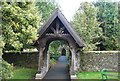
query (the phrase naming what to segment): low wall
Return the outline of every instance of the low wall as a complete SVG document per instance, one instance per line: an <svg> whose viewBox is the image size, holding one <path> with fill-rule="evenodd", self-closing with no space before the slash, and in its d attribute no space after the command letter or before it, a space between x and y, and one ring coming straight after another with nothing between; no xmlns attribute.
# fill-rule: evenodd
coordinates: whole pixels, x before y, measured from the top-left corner
<svg viewBox="0 0 120 81"><path fill-rule="evenodd" d="M95 71L100 71L100 70L105 68L112 69L118 69L118 65L120 65L120 63L117 62L119 62L118 60L120 53L120 52L116 52L104 51L105 52L101 51L89 51L85 52L82 53L78 54L77 53L76 59L77 57L76 62L77 62L76 67L80 69L75 72L78 72L83 71L81 72L88 71L86 72ZM8 61L6 62L12 63L17 66L27 67L34 68L38 68L38 52L24 52L20 53L6 53L2 56L4 60Z"/></svg>
<svg viewBox="0 0 120 81"><path fill-rule="evenodd" d="M31 68L38 68L38 52L24 52L18 53L20 52L13 53L15 52L10 52L8 53L4 53L4 55L2 57L3 59L7 61L7 62L11 64L11 63L16 66L19 66Z"/></svg>
<svg viewBox="0 0 120 81"><path fill-rule="evenodd" d="M118 61L119 56L120 52L116 52L104 51L106 52L98 51L100 52L96 51L91 51L87 52L83 52L83 54L80 54L80 67L79 71L85 71L90 72L99 71L106 68L111 69L118 69L118 65L119 63L120 64L119 62L118 64Z"/></svg>

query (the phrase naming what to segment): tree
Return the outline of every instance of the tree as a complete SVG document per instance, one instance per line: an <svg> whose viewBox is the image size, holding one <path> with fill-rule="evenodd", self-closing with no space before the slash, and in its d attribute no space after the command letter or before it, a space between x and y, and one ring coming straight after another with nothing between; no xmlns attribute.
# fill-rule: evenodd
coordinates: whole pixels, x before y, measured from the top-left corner
<svg viewBox="0 0 120 81"><path fill-rule="evenodd" d="M20 50L22 48L26 48L27 45L27 48L30 42L31 44L33 40L36 40L38 35L37 34L38 27L40 19L39 13L35 5L35 3L31 2L2 2L2 5L0 6L2 14L2 24L1 22L0 26L2 30L0 33L2 32L2 34L0 34L0 55L4 54L3 53L3 48L5 52L5 50ZM2 66L0 68L0 73L3 75L1 75L3 79L8 79L12 77L13 73L13 66L8 63L1 58L3 57L0 57L0 61Z"/></svg>
<svg viewBox="0 0 120 81"><path fill-rule="evenodd" d="M100 43L99 40L100 36L101 38L102 32L102 31L100 27L99 26L100 23L98 22L96 16L97 18L97 15L98 9L91 4L87 2L83 2L85 3L81 3L80 7L77 12L76 12L74 16L73 21L71 21L72 24L75 29L79 35L87 45L88 46L83 49L86 50L96 50L97 47L95 46L98 45Z"/></svg>
<svg viewBox="0 0 120 81"><path fill-rule="evenodd" d="M119 36L120 28L118 22L119 21L118 18L119 20L118 13L118 3L116 2L98 2L94 4L94 5L99 8L99 11L97 17L99 22L101 22L100 26L103 30L103 36L101 44L105 47L104 50L119 50L120 48L119 40Z"/></svg>
<svg viewBox="0 0 120 81"><path fill-rule="evenodd" d="M28 44L31 43L32 43L32 41L37 39L37 33L39 22L41 18L39 15L39 13L37 7L36 7L34 2L2 2L2 10L1 8L2 14L2 25L1 23L2 29L2 36L4 40L5 45L4 50L20 50L22 48L27 48Z"/></svg>
<svg viewBox="0 0 120 81"><path fill-rule="evenodd" d="M56 7L60 6L53 0L47 0L47 2L37 2L36 5L37 5L40 12L41 17L42 15L42 20L41 21L42 23L45 22L52 13L56 8Z"/></svg>

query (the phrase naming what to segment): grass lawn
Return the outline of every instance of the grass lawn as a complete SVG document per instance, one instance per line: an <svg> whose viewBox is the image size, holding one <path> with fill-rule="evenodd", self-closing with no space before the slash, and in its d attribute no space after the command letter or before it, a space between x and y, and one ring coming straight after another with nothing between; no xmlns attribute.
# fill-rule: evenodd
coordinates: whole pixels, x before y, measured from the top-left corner
<svg viewBox="0 0 120 81"><path fill-rule="evenodd" d="M14 73L12 78L10 79L33 79L33 76L34 78L36 71L37 73L37 69L29 68L18 68L14 70Z"/></svg>
<svg viewBox="0 0 120 81"><path fill-rule="evenodd" d="M77 76L79 79L102 79L101 73L100 72L80 72L80 73L77 73ZM108 79L118 79L118 77L111 77L111 76L108 76ZM109 74L114 74L117 75L118 73L109 73ZM108 73L107 73L108 74Z"/></svg>

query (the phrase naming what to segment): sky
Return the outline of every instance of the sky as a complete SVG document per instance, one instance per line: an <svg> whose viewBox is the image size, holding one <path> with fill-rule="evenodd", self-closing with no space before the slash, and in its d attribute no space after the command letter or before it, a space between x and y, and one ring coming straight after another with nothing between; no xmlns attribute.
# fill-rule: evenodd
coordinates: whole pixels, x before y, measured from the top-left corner
<svg viewBox="0 0 120 81"><path fill-rule="evenodd" d="M79 7L81 2L86 1L84 0L57 0L58 4L62 7L60 8L62 12L67 19L68 21L72 20L72 18L75 13ZM85 0L88 2L92 2L97 0Z"/></svg>
<svg viewBox="0 0 120 81"><path fill-rule="evenodd" d="M67 19L68 21L72 20L73 16L78 9L80 5L81 2L86 2L84 1L91 2L102 1L106 1L104 0L56 0L57 2L61 7L62 8L60 8L62 12ZM113 1L112 2L116 1L120 1L120 0L105 0L107 1L111 1L109 2Z"/></svg>

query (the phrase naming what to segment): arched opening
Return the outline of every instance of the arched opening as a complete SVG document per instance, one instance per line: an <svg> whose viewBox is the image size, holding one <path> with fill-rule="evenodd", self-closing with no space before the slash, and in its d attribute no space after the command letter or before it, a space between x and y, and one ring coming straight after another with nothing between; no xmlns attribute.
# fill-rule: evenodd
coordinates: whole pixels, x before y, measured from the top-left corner
<svg viewBox="0 0 120 81"><path fill-rule="evenodd" d="M45 47L46 47L46 50L44 51L46 53L46 55L44 55L45 57L44 58L45 59L44 62L47 62L46 58L47 59L46 56L47 56L47 54L50 54L48 55L49 56L49 60L52 60L50 62L54 60L56 61L58 61L58 59L61 60L59 59L60 56L63 56L63 49L64 49L64 56L65 56L65 58L69 61L70 60L70 52L69 49L70 47L69 47L69 42L61 38L59 38L57 37L57 38L52 38L52 39L51 38L46 41L46 46ZM46 60L46 61L45 60Z"/></svg>
<svg viewBox="0 0 120 81"><path fill-rule="evenodd" d="M69 70L68 65L70 65L69 62L70 64L70 60L69 56L70 58L69 53L70 55L69 50L69 43L67 41L61 40L51 40L53 41L47 40L49 41L46 41L50 43L46 44L46 48L48 48L47 52L49 55L49 59L46 59L44 57L44 62L45 60L47 61L45 63L47 63L47 64L45 64L46 66L48 70L49 68L49 71L44 78L45 79L56 79L54 78L59 79L56 74L59 74L59 77L61 74L61 78L65 79L63 78L66 76L69 80L69 74L67 75L64 73L69 73ZM63 52L63 48L64 50L64 55ZM54 73L53 71L54 69ZM48 63L47 62L50 62ZM58 67L59 66L61 67ZM50 75L52 76L49 76Z"/></svg>

